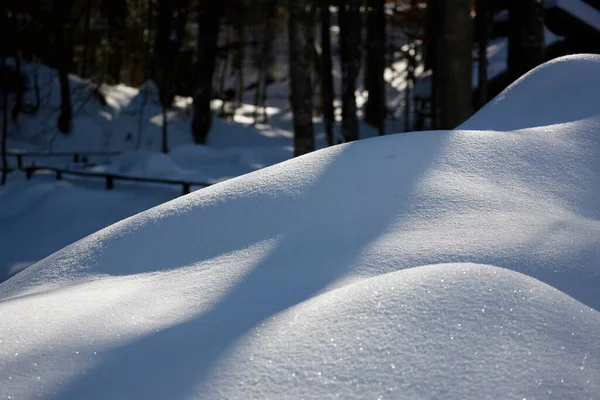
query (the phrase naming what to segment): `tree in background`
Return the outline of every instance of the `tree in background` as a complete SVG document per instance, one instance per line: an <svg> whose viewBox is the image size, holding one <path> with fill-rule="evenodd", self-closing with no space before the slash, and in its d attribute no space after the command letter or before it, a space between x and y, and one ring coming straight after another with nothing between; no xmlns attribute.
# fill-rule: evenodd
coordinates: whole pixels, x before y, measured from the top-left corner
<svg viewBox="0 0 600 400"><path fill-rule="evenodd" d="M72 113L71 94L68 76L71 68L73 53L71 12L73 4L73 0L55 0L54 5L54 14L55 32L54 36L55 58L55 62L59 77L61 103L60 108L60 114L58 118L57 125L58 130L64 134L70 133L72 129Z"/></svg>
<svg viewBox="0 0 600 400"><path fill-rule="evenodd" d="M107 74L113 83L117 84L121 82L121 71L123 63L123 45L124 40L123 36L125 29L126 22L129 11L127 5L127 1L119 0L102 0L107 22L107 30L108 42L110 46L107 65ZM164 2L159 0L159 4ZM176 4L176 1L171 2Z"/></svg>
<svg viewBox="0 0 600 400"><path fill-rule="evenodd" d="M365 107L365 122L378 129L380 136L384 131L384 126L386 111L385 81L384 79L386 48L386 37L385 0L367 0L366 5L367 14L366 25L367 23L366 56L365 88L368 92L368 100Z"/></svg>
<svg viewBox="0 0 600 400"><path fill-rule="evenodd" d="M224 8L224 1L201 1L199 6L198 15L197 51L196 74L196 83L193 98L193 111L191 125L193 137L195 142L201 144L205 143L212 124L211 100L212 98L212 84L218 50L218 37L220 25L220 21Z"/></svg>
<svg viewBox="0 0 600 400"><path fill-rule="evenodd" d="M290 97L293 114L294 138L294 156L305 154L314 150L314 138L312 118L313 105L312 100L312 88L310 72L310 64L311 52L309 39L310 35L309 30L312 26L309 0L289 0L289 21L288 25L289 43L289 69L291 93Z"/></svg>
<svg viewBox="0 0 600 400"><path fill-rule="evenodd" d="M157 33L156 40L155 80L158 84L160 100L162 107L163 127L162 142L162 151L166 153L168 150L167 133L167 111L170 107L175 95L173 88L174 84L174 76L176 64L185 32L185 25L187 21L187 14L189 6L189 0L159 0L158 7Z"/></svg>
<svg viewBox="0 0 600 400"><path fill-rule="evenodd" d="M515 80L538 65L544 62L545 53L544 30L544 5L543 0L508 0L509 14L509 38L508 61L508 74L511 81Z"/></svg>
<svg viewBox="0 0 600 400"><path fill-rule="evenodd" d="M476 0L476 34L478 45L478 91L477 105L479 109L488 102L488 78L487 69L488 65L487 50L489 43L493 21L493 3L489 0Z"/></svg>
<svg viewBox="0 0 600 400"><path fill-rule="evenodd" d="M8 172L7 151L8 127L8 89L7 91L8 81L7 76L6 55L2 54L1 56L0 71L0 81L2 84L2 129L1 146L2 168L1 185L6 184ZM5 20L2 17L0 21Z"/></svg>
<svg viewBox="0 0 600 400"><path fill-rule="evenodd" d="M8 124L8 78L6 58L7 58L9 40L6 39L10 38L9 25L10 25L9 16L10 10L8 2L7 0L0 8L0 35L5 39L0 41L0 87L2 90L2 114L1 147L2 169L0 184L4 185L6 183L8 171L7 152Z"/></svg>
<svg viewBox="0 0 600 400"><path fill-rule="evenodd" d="M331 15L329 1L323 0L320 6L321 43L322 72L321 73L322 77L321 82L322 85L321 90L323 110L323 117L328 146L334 145L333 124L334 126L334 99L335 97L333 84L331 44Z"/></svg>
<svg viewBox="0 0 600 400"><path fill-rule="evenodd" d="M471 0L436 0L435 20L436 24L436 56L434 84L434 90L437 91L436 100L439 111L439 129L454 129L472 115L472 22L470 14Z"/></svg>
<svg viewBox="0 0 600 400"><path fill-rule="evenodd" d="M361 16L360 12L361 0L341 0L338 13L340 32L340 50L342 83L341 87L342 105L342 133L346 141L351 141L359 139L359 132L356 99L355 95L356 87L356 81L359 72L361 61Z"/></svg>

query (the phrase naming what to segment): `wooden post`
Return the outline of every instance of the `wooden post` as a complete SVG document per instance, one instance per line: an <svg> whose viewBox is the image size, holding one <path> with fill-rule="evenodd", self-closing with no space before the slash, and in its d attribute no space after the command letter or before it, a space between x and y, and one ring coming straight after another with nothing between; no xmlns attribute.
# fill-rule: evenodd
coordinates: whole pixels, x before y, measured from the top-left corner
<svg viewBox="0 0 600 400"><path fill-rule="evenodd" d="M114 176L112 175L106 175L106 189L108 190L112 190L114 187Z"/></svg>
<svg viewBox="0 0 600 400"><path fill-rule="evenodd" d="M190 192L190 183L185 182L184 184L183 182L183 195L189 194Z"/></svg>
<svg viewBox="0 0 600 400"><path fill-rule="evenodd" d="M31 179L34 171L34 168L32 167L30 167L26 169L26 179L29 180Z"/></svg>
<svg viewBox="0 0 600 400"><path fill-rule="evenodd" d="M18 169L21 170L23 166L22 161L22 154L17 154L17 157Z"/></svg>
<svg viewBox="0 0 600 400"><path fill-rule="evenodd" d="M57 181L62 179L62 171L58 170L56 172L56 179Z"/></svg>
<svg viewBox="0 0 600 400"><path fill-rule="evenodd" d="M78 153L74 153L73 156L73 161L74 163L78 163L79 161L79 155Z"/></svg>

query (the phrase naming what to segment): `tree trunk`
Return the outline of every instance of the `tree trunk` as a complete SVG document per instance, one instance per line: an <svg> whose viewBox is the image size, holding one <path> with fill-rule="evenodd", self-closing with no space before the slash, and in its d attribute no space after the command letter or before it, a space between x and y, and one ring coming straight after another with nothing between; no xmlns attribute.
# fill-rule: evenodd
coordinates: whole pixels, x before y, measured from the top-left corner
<svg viewBox="0 0 600 400"><path fill-rule="evenodd" d="M125 22L127 14L127 2L120 0L104 0L106 9L108 28L108 39L111 46L111 50L108 59L108 75L114 83L118 84L121 81L120 76L122 65L122 33L125 27Z"/></svg>
<svg viewBox="0 0 600 400"><path fill-rule="evenodd" d="M55 31L56 65L58 70L61 102L60 109L60 113L57 124L57 128L61 133L66 134L70 133L72 129L72 111L71 96L68 76L72 60L72 46L69 27L71 15L72 0L55 0Z"/></svg>
<svg viewBox="0 0 600 400"><path fill-rule="evenodd" d="M472 23L470 15L471 5L471 0L443 0L438 2L440 20L438 24L437 47L437 88L439 92L438 102L439 112L440 129L453 129L466 120L472 113Z"/></svg>
<svg viewBox="0 0 600 400"><path fill-rule="evenodd" d="M299 156L314 151L314 136L312 118L313 105L312 100L312 88L310 72L310 56L311 52L309 38L312 25L310 20L311 14L308 0L289 0L289 22L288 26L289 42L289 59L291 95L291 103L293 114L294 138L294 156Z"/></svg>
<svg viewBox="0 0 600 400"><path fill-rule="evenodd" d="M488 65L487 50L491 33L491 27L493 22L491 5L489 0L477 0L476 5L476 24L478 43L478 57L479 61L478 68L478 107L481 108L488 102L488 78L487 69Z"/></svg>
<svg viewBox="0 0 600 400"><path fill-rule="evenodd" d="M509 39L508 62L508 72L510 79L514 81L524 74L538 65L544 62L545 51L544 30L544 5L543 0L508 0L509 6Z"/></svg>
<svg viewBox="0 0 600 400"><path fill-rule="evenodd" d="M343 0L340 2L339 13L341 66L342 72L342 133L346 141L351 141L359 139L358 133L359 129L358 124L356 100L355 95L356 83L361 61L361 17L360 12L361 0Z"/></svg>
<svg viewBox="0 0 600 400"><path fill-rule="evenodd" d="M7 151L8 125L8 95L7 97L8 89L7 91L8 84L6 74L7 67L6 66L6 55L2 55L0 69L2 73L1 79L2 81L2 102L3 106L2 125L2 138L1 144L2 166L2 171L1 184L4 185L6 184L8 172Z"/></svg>
<svg viewBox="0 0 600 400"><path fill-rule="evenodd" d="M168 145L168 122L167 109L165 105L163 104L161 108L162 114L162 143L161 149L163 153L167 153L169 148Z"/></svg>
<svg viewBox="0 0 600 400"><path fill-rule="evenodd" d="M244 34L245 30L244 24L239 24L235 25L236 35L238 41L240 45L236 51L234 59L234 67L236 71L236 95L235 108L241 107L243 103L244 99L244 75L245 51L246 43Z"/></svg>
<svg viewBox="0 0 600 400"><path fill-rule="evenodd" d="M412 131L411 126L411 102L412 90L414 85L415 79L415 72L417 65L417 51L415 43L411 43L407 52L406 53L407 64L406 75L406 87L404 93L405 96L404 101L404 131L407 132Z"/></svg>
<svg viewBox="0 0 600 400"><path fill-rule="evenodd" d="M322 95L323 111L324 124L328 145L330 146L334 145L333 127L334 123L334 94L332 69L331 38L331 15L328 1L324 1L321 7L321 37L322 59L322 87L321 91Z"/></svg>
<svg viewBox="0 0 600 400"><path fill-rule="evenodd" d="M173 87L173 80L176 69L177 60L185 31L185 25L187 21L187 13L189 6L189 0L160 0L156 42L156 66L159 70L155 74L159 90L159 95L164 117L162 134L162 152L168 152L167 139L167 131L166 112L170 107L175 95Z"/></svg>
<svg viewBox="0 0 600 400"><path fill-rule="evenodd" d="M210 105L212 96L212 85L213 77L217 55L217 48L220 20L224 7L224 1L203 1L199 7L198 14L198 59L196 69L196 85L193 100L193 111L191 125L194 141L201 144L205 143L212 124L212 114Z"/></svg>
<svg viewBox="0 0 600 400"><path fill-rule="evenodd" d="M386 46L385 17L384 0L367 0L367 50L365 80L365 87L368 92L368 100L365 107L365 122L378 129L381 136L384 130L385 112L386 105L385 100L385 82L384 78Z"/></svg>
<svg viewBox="0 0 600 400"><path fill-rule="evenodd" d="M80 72L82 77L86 78L88 73L88 69L90 49L90 36L91 20L92 4L91 0L87 0L86 5L86 10L84 23L83 42L83 46L81 66Z"/></svg>
<svg viewBox="0 0 600 400"><path fill-rule="evenodd" d="M439 73L437 63L438 65L438 37L440 34L440 30L438 25L440 22L439 0L429 0L428 7L428 20L427 39L425 67L427 69L431 69L431 93L430 97L431 113L431 129L438 129L439 125L439 110L438 106L439 102Z"/></svg>
<svg viewBox="0 0 600 400"><path fill-rule="evenodd" d="M20 79L22 74L20 46L20 35L17 14L13 12L10 23L11 32L15 64L16 76ZM18 117L23 109L23 98L25 87L25 85L20 84L16 85L15 98L15 103L11 111L11 118L18 127ZM10 40L6 41L10 43Z"/></svg>

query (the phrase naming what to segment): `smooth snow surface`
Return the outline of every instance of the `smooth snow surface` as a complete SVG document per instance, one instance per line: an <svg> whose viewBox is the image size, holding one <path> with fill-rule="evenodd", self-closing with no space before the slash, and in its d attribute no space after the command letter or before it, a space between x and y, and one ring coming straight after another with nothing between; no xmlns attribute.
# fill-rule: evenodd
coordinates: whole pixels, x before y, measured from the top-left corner
<svg viewBox="0 0 600 400"><path fill-rule="evenodd" d="M576 56L548 63L527 75L461 127L466 130L393 135L329 148L204 189L117 223L66 248L0 284L0 397L68 399L93 398L350 398L493 398L596 399L600 394L600 218L600 113L596 105L600 90L600 56Z"/></svg>

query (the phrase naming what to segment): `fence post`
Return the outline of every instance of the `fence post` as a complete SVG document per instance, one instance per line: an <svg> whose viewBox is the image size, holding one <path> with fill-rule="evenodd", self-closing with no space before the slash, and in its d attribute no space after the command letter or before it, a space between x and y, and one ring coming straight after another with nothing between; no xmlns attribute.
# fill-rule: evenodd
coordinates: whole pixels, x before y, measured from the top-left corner
<svg viewBox="0 0 600 400"><path fill-rule="evenodd" d="M106 189L108 190L112 190L114 187L114 176L112 175L106 175Z"/></svg>
<svg viewBox="0 0 600 400"><path fill-rule="evenodd" d="M18 168L20 171L22 168L22 154L17 154L17 158Z"/></svg>
<svg viewBox="0 0 600 400"><path fill-rule="evenodd" d="M190 183L184 182L183 185L183 195L189 194L190 192Z"/></svg>
<svg viewBox="0 0 600 400"><path fill-rule="evenodd" d="M29 180L31 179L34 171L34 168L32 167L30 167L26 169L26 179Z"/></svg>
<svg viewBox="0 0 600 400"><path fill-rule="evenodd" d="M58 170L56 172L56 179L57 181L62 179L62 171Z"/></svg>
<svg viewBox="0 0 600 400"><path fill-rule="evenodd" d="M78 163L79 161L79 155L78 153L74 153L73 156L73 161L74 163Z"/></svg>

